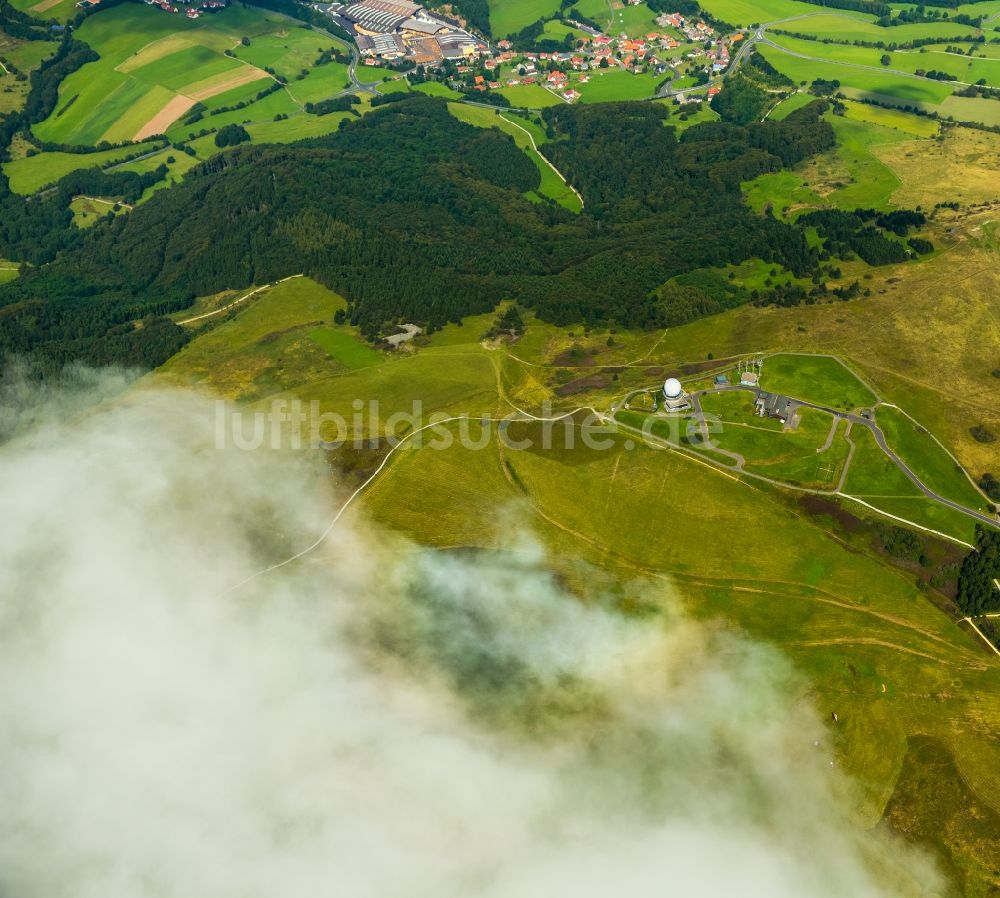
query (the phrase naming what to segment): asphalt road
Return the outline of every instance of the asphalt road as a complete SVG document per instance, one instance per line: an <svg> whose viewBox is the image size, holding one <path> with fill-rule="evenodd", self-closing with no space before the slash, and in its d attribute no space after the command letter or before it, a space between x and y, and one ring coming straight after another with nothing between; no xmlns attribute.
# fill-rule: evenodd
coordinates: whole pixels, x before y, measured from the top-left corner
<svg viewBox="0 0 1000 898"><path fill-rule="evenodd" d="M985 524L997 526L998 520L996 516L991 516L968 508L935 492L925 485L920 479L889 446L882 431L872 419L813 403L788 397L792 403L792 412L799 407L810 408L829 413L837 419L848 421L854 426L864 427L870 432L879 447L893 463L914 485L925 497ZM707 389L690 394L696 413L701 413L701 396L719 393L732 392L749 392L756 396L765 391L760 388L733 384ZM781 487L789 486L781 481L744 471L742 472ZM622 404L629 401L635 396L649 391L644 389L630 392ZM614 406L610 415L613 420L618 406ZM818 493L831 491L809 490ZM718 466L711 458L706 460Z"/></svg>

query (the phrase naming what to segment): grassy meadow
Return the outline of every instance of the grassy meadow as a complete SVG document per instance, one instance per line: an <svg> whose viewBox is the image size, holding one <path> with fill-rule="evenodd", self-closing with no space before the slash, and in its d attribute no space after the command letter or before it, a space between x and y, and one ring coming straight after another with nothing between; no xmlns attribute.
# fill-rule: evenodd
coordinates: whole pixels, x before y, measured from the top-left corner
<svg viewBox="0 0 1000 898"><path fill-rule="evenodd" d="M60 22L66 22L75 17L78 12L75 0L11 0L12 6L44 21L54 20Z"/></svg>
<svg viewBox="0 0 1000 898"><path fill-rule="evenodd" d="M851 411L863 407L869 407L877 401L877 397L858 376L844 366L840 360L831 356L778 354L765 358L760 380L761 386L767 390L843 411Z"/></svg>
<svg viewBox="0 0 1000 898"><path fill-rule="evenodd" d="M970 58L950 53L929 50L925 47L918 50L896 51L888 53L890 61L886 69L914 74L919 70L934 70L943 71L953 76L956 82L968 84L982 80L989 85L1000 84L1000 59L990 59ZM877 69L882 66L881 59L886 51L876 48L854 46L843 43L825 43L818 41L801 39L782 34L773 34L772 41L791 52L807 56L816 57L831 63L857 65ZM842 83L848 83L850 78L841 78ZM897 26L896 30L907 26Z"/></svg>
<svg viewBox="0 0 1000 898"><path fill-rule="evenodd" d="M718 19L737 26L747 26L754 24L773 22L794 17L815 17L819 11L816 6L799 0L706 0L701 6ZM847 21L872 22L873 17L864 13L838 10L837 14Z"/></svg>
<svg viewBox="0 0 1000 898"><path fill-rule="evenodd" d="M782 650L809 681L809 699L830 727L835 763L852 778L856 825L881 825L933 849L958 887L988 878L989 848L978 837L982 820L1000 819L996 772L1000 767L1000 700L994 659L942 609L948 599L915 586L931 570L894 565L878 548L877 516L856 501L812 500L734 477L684 453L648 448L620 434L605 451L565 445L569 425L554 429L554 445L516 451L493 440L477 451L457 444L405 444L364 494L358 512L432 547L451 548L501 545L515 525L532 531L569 587L586 596L596 581L623 583L626 605L655 609L677 598L692 614L740 628ZM273 399L295 399L350 418L355 399L378 400L381 418L356 433L377 440L371 449L336 456L356 483L385 457L386 416L422 402L424 414L505 415L513 405L535 410L545 398L567 409L580 400L555 394L560 373L617 368L622 378L594 395L601 407L621 397L628 384L654 383L713 352L718 359L744 352L799 348L842 355L889 401L920 408L910 384L927 383L940 366L950 371L950 383L938 383L955 405L995 397L1000 383L981 380L987 345L956 342L956 331L938 328L956 311L933 277L953 277L955 263L979 269L969 240L925 263L876 272L870 300L790 309L741 308L659 334L548 326L525 311L526 333L514 345L483 346L480 342L494 315L475 316L392 354L370 348L351 328L332 324L343 300L306 278L290 280L223 315L198 323L201 333L150 380L191 385L261 407ZM731 448L746 453L749 469L828 489L850 449L842 426L837 429L821 472L817 458L833 423L829 414L805 412L795 433L749 415L745 396L717 398ZM888 513L967 539L971 522L925 501L859 428L849 438L858 447L845 490ZM836 359L792 355L785 350L764 360L763 386L841 408L872 404L873 392ZM964 489L917 431L906 432L891 410L882 422L911 463L952 490ZM915 782L923 758L913 752L927 738L963 787L943 795ZM965 311L986 323L996 294L985 289ZM928 543L933 565L961 556L954 545ZM235 295L205 298L187 315L225 306ZM481 436L479 423L455 422L448 433ZM951 432L915 408L911 412L951 443ZM512 425L514 439L540 435L537 424ZM882 370L904 373L907 382L890 381ZM907 271L905 287L888 283ZM947 841L931 835L947 825Z"/></svg>
<svg viewBox="0 0 1000 898"><path fill-rule="evenodd" d="M16 193L31 194L58 180L70 172L85 168L102 167L106 164L134 155L143 149L135 146L126 146L106 151L86 154L55 152L43 152L11 161L3 164L3 171L9 180L11 189ZM149 150L154 150L163 144L149 144Z"/></svg>
<svg viewBox="0 0 1000 898"><path fill-rule="evenodd" d="M913 76L844 65L821 59L799 57L771 46L765 46L759 51L773 66L797 84L808 83L818 78L840 81L845 88L856 93L858 97L868 96L891 99L900 105L925 104L935 107L953 92L954 86L947 83L922 79ZM812 50L812 42L802 42L807 43ZM783 43L790 39L780 38ZM820 56L814 52L809 56Z"/></svg>
<svg viewBox="0 0 1000 898"><path fill-rule="evenodd" d="M870 208L889 209L893 204L893 197L903 183L892 168L884 163L878 151L883 147L906 141L912 133L871 119L879 116L851 115L838 116L828 113L827 118L836 133L838 147L805 160L794 169L763 175L743 185L747 201L758 212L770 203L776 213L792 219L807 209L828 206L845 209ZM850 104L863 109L874 108L858 104ZM915 116L909 116L916 121L924 121Z"/></svg>
<svg viewBox="0 0 1000 898"><path fill-rule="evenodd" d="M885 435L888 444L907 464L928 488L949 499L976 510L985 511L986 500L972 484L960 467L926 429L896 408L882 405L877 412L877 423Z"/></svg>
<svg viewBox="0 0 1000 898"><path fill-rule="evenodd" d="M81 228L87 228L106 218L110 214L115 216L127 213L127 208L111 201L101 199L85 197L76 197L70 204L74 225Z"/></svg>
<svg viewBox="0 0 1000 898"><path fill-rule="evenodd" d="M489 0L490 18L490 27L495 38L516 33L539 19L551 17L559 8L559 0Z"/></svg>
<svg viewBox="0 0 1000 898"><path fill-rule="evenodd" d="M838 10L825 13L812 9L813 14L793 22L779 24L774 27L847 44L857 41L901 43L919 39L936 38L942 41L958 38L967 38L976 36L977 29L971 26L950 22L903 24L885 28L876 24L873 17ZM925 68L933 68L937 66L921 66Z"/></svg>

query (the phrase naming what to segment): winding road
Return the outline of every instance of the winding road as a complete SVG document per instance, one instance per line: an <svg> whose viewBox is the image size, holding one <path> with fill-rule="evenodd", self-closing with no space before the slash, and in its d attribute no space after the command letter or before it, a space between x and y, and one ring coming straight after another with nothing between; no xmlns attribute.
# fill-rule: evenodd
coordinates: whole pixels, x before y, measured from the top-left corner
<svg viewBox="0 0 1000 898"><path fill-rule="evenodd" d="M999 525L997 517L978 512L939 494L928 487L889 446L883 432L872 419L792 397L788 397L791 401L790 413L794 413L797 408L809 408L828 413L834 417L835 422L846 421L851 425L866 428L872 435L879 447L892 462L927 499L947 507L979 522L995 526ZM821 490L796 487L779 480L744 470L745 460L737 454L714 446L710 439L706 439L708 447L736 461L736 466L732 468L710 458L704 459L722 470L733 471L781 487L822 495L838 495L857 500L841 491L850 462L853 458L853 447L837 489L831 490ZM730 392L749 392L755 397L767 392L758 387L742 385L725 385L698 391L690 394L695 413L701 420L703 427L703 436L708 437L704 425L706 418L701 408L701 398L706 395ZM621 405L627 404L634 396L650 392L648 389L631 391ZM633 430L638 430L617 420L617 407L613 407L610 417L620 426ZM684 447L669 443L672 447L685 451ZM928 528L920 528L937 533Z"/></svg>

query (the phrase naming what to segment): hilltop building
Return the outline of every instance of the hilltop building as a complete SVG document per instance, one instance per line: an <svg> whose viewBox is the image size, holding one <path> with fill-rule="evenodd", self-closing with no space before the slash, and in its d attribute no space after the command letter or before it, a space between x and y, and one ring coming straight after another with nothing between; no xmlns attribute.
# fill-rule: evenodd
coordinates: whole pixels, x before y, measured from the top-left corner
<svg viewBox="0 0 1000 898"><path fill-rule="evenodd" d="M755 399L755 410L760 417L767 417L776 419L787 424L791 410L791 400L787 397L761 391Z"/></svg>
<svg viewBox="0 0 1000 898"><path fill-rule="evenodd" d="M688 396L679 380L675 378L668 378L664 384L662 392L664 409L670 411L680 411L690 409L691 405Z"/></svg>

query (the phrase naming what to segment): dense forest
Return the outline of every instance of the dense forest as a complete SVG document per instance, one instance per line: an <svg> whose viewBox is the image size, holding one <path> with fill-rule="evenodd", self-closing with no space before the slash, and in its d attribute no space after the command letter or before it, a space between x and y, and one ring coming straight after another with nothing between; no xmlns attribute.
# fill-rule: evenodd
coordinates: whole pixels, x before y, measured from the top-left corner
<svg viewBox="0 0 1000 898"><path fill-rule="evenodd" d="M383 106L330 136L281 147L238 147L195 168L180 186L159 193L132 213L81 233L72 230L49 262L0 290L0 349L105 362L125 351L129 360L155 364L174 351L181 336L165 321L133 329L132 322L186 307L196 296L305 272L349 298L352 321L371 337L402 317L435 328L513 296L552 322L615 320L626 326L655 326L678 317L652 295L663 282L684 271L758 256L807 275L818 261L800 229L752 213L742 202L739 183L833 145L832 131L820 118L822 100L780 122L696 125L678 138L658 104L630 103L555 108L545 114L554 139L545 149L584 196L587 212L577 217L559 207L531 205L521 194L538 187L538 170L499 129L478 129L456 121L442 101L418 96Z"/></svg>
<svg viewBox="0 0 1000 898"><path fill-rule="evenodd" d="M756 121L761 88L740 81L720 111L724 121L695 125L679 136L659 103L627 103L553 107L542 114L550 140L542 150L585 198L585 211L577 216L554 204L532 204L523 195L539 187L539 171L505 133L458 122L442 101L417 95L386 96L379 108L328 136L284 146L248 146L238 124L218 132L217 144L228 151L194 168L179 186L160 192L126 216L110 217L86 232L73 227L69 204L76 194L119 196L131 202L167 173L163 167L145 174L80 169L32 198L14 195L0 173L0 256L29 263L20 278L0 289L0 352L29 353L56 364L72 359L156 366L182 346L187 334L163 316L190 306L196 296L306 273L349 299L351 321L373 339L404 318L434 329L512 297L554 323L613 321L632 328L678 324L749 298L699 281L676 282L677 275L758 257L801 276L817 276L824 259L856 253L874 264L907 257L907 246L884 235L904 236L916 219L879 217L873 212L840 213L810 221L827 239L827 247L810 248L802 228L754 213L743 203L740 182L787 167L835 145L832 128L821 117L828 103L820 99L780 121ZM24 109L0 119L0 159L14 137L53 112L61 79L94 57L91 49L67 33L52 56L34 71ZM799 294L751 298L782 303L801 301ZM282 9L293 0L253 0L268 8ZM30 20L9 12L11 20L30 30Z"/></svg>
<svg viewBox="0 0 1000 898"><path fill-rule="evenodd" d="M964 560L960 572L956 602L964 614L975 616L1000 609L1000 589L997 585L997 580L1000 576L1000 531L977 525L976 536L976 548Z"/></svg>

